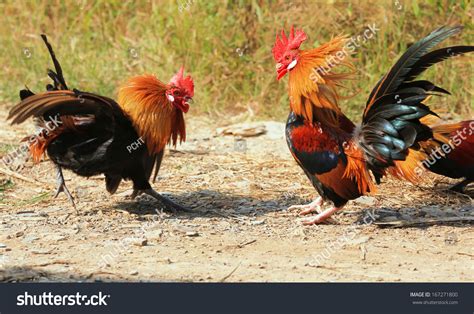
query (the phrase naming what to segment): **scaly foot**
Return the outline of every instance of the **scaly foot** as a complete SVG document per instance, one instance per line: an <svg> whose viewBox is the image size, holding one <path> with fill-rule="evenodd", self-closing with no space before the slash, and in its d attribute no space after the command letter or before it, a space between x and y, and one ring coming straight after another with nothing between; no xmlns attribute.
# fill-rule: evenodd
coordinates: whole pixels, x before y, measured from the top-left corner
<svg viewBox="0 0 474 314"><path fill-rule="evenodd" d="M320 213L321 207L323 203L323 201L321 197L319 197L310 203L305 205L293 205L288 208L288 210L294 210L296 209L301 210L298 215L306 215L313 212L317 212Z"/></svg>
<svg viewBox="0 0 474 314"><path fill-rule="evenodd" d="M184 212L192 212L191 210L180 205L163 196L151 188L145 190L141 190L137 193L144 193L151 196L157 200L163 205L164 205L164 208L172 211L175 212L179 211Z"/></svg>
<svg viewBox="0 0 474 314"><path fill-rule="evenodd" d="M56 166L57 174L57 189L55 194L54 197L56 199L59 194L59 193L64 192L71 203L74 209L77 211L73 196L71 194L65 184L65 182L61 167L58 165L54 165Z"/></svg>
<svg viewBox="0 0 474 314"><path fill-rule="evenodd" d="M303 221L304 226L305 225L310 225L319 224L323 222L331 222L333 223L337 221L333 218L331 218L331 214L332 215L337 211L343 208L343 206L339 207L332 207L327 209L315 216L309 219Z"/></svg>

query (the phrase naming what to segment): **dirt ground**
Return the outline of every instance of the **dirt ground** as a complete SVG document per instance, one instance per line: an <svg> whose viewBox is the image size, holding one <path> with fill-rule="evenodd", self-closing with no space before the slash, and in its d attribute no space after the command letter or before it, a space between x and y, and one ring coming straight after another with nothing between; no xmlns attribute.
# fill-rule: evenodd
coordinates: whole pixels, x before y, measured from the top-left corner
<svg viewBox="0 0 474 314"><path fill-rule="evenodd" d="M345 210L336 215L337 222L316 226L303 226L296 211L287 211L288 205L306 203L317 195L288 152L283 136L283 123L271 122L263 124L267 132L259 136L242 139L231 136L216 136L216 122L188 116L188 142L167 152L154 188L191 209L194 213L171 213L160 210L161 205L146 195L132 201L125 198L131 191L131 183L122 183L116 196L107 195L102 177L82 178L65 171L66 183L77 200L77 212L71 207L64 194L53 200L55 174L51 163L45 160L38 165L20 160L13 174L0 174L0 272L0 281L210 281L214 282L337 281L474 281L473 187L469 192L471 197L445 190L454 181L428 174L425 182L417 187L394 180L386 180L376 195L350 202ZM6 124L4 111L0 116L0 143L5 147L16 143L33 129L31 124L12 128Z"/></svg>

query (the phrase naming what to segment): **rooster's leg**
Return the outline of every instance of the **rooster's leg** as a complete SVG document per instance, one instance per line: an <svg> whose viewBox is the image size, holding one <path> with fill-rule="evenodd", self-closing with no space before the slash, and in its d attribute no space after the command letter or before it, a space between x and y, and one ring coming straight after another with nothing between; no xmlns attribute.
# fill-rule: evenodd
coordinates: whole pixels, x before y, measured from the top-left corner
<svg viewBox="0 0 474 314"><path fill-rule="evenodd" d="M175 212L178 211L186 212L190 212L192 211L180 205L175 203L169 199L163 196L154 190L150 188L151 189L141 190L139 191L142 192L151 196L156 199L161 203L168 209Z"/></svg>
<svg viewBox="0 0 474 314"><path fill-rule="evenodd" d="M320 197L319 197L310 203L305 205L293 205L288 208L288 210L301 209L302 211L298 214L301 215L305 215L317 211L319 214L321 206L323 203L323 199Z"/></svg>
<svg viewBox="0 0 474 314"><path fill-rule="evenodd" d="M74 200L74 199L65 184L65 182L61 167L60 166L56 164L57 176L57 189L55 194L54 197L55 199L59 194L60 192L64 192L74 208L75 209L77 210Z"/></svg>
<svg viewBox="0 0 474 314"><path fill-rule="evenodd" d="M304 226L305 225L309 225L318 224L330 219L332 219L329 217L337 211L343 208L343 206L339 207L332 207L325 210L319 214L315 216L310 219L303 221Z"/></svg>

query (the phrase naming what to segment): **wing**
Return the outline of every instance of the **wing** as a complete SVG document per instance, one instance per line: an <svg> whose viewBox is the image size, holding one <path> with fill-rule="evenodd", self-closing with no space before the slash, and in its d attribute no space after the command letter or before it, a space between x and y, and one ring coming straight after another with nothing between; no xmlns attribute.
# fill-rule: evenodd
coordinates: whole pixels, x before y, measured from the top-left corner
<svg viewBox="0 0 474 314"><path fill-rule="evenodd" d="M54 139L63 134L69 133L77 134L77 136L69 135L67 141L69 148L74 150L79 157L88 154L84 150L95 150L103 142L112 138L116 141L122 141L126 143L132 143L138 137L129 119L120 108L118 104L111 99L93 94L66 90L58 91L50 91L30 96L22 101L11 109L8 117L12 124L19 124L32 117L41 122L39 130L34 136L35 140L30 142L30 150L33 156L34 160L38 161ZM101 154L106 153L101 149ZM77 159L71 162L76 163Z"/></svg>
<svg viewBox="0 0 474 314"><path fill-rule="evenodd" d="M346 167L348 162L343 146L346 139L350 139L349 133L345 134L347 135L330 133L328 130L322 129L318 123L313 124L305 123L299 118L294 117L292 112L295 122L287 124L287 139L290 150L295 159L304 170L321 196L334 202L336 206L343 205L347 200L356 198L360 195L357 182L352 178L345 176Z"/></svg>
<svg viewBox="0 0 474 314"><path fill-rule="evenodd" d="M50 91L39 94L33 95L23 100L11 109L7 119L11 119L13 124L19 124L31 117L43 118L47 121L56 116L87 116L91 115L97 120L114 123L116 117L121 117L125 118L125 115L117 103L112 99L90 93L66 90L60 90L56 91ZM104 128L109 129L114 125L104 125Z"/></svg>
<svg viewBox="0 0 474 314"><path fill-rule="evenodd" d="M433 131L429 126L423 123L423 118L432 115L436 115L424 102L429 96L441 94L449 94L449 92L426 80L413 80L432 65L453 56L459 55L474 50L473 46L457 46L440 49L428 53L429 50L442 41L451 36L460 32L462 28L459 25L455 27L440 27L410 47L400 58L391 69L376 85L369 97L363 116L361 128L355 133L354 140L361 148L366 156L366 160L378 181L383 174L385 168L394 167L392 174L416 182L415 170L417 163L425 158L426 154L420 150L420 142L433 140Z"/></svg>

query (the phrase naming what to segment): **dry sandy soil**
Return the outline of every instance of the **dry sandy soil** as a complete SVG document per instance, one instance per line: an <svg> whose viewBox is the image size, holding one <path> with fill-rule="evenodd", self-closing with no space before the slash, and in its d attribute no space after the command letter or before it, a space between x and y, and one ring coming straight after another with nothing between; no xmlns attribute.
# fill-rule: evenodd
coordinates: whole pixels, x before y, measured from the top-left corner
<svg viewBox="0 0 474 314"><path fill-rule="evenodd" d="M130 182L121 185L116 195L107 195L102 177L84 179L66 171L67 185L77 200L77 213L69 204L64 194L53 200L55 176L53 166L48 160L34 166L31 161L19 162L15 175L0 174L0 179L4 190L0 195L0 281L22 281L265 281L473 281L474 233L472 226L474 211L472 198L445 190L453 181L429 174L424 183L418 186L387 179L376 195L350 202L345 210L336 215L337 222L316 226L303 226L296 212L286 210L289 205L308 202L315 197L315 192L286 149L282 123L266 123L267 134L239 140L232 136L216 136L215 122L190 117L187 143L167 152L155 188L191 209L194 213L172 213L160 211L161 205L144 195L134 201L125 199L131 188ZM32 129L31 124L12 128L4 122L6 113L0 115L0 141L3 145L16 143Z"/></svg>

